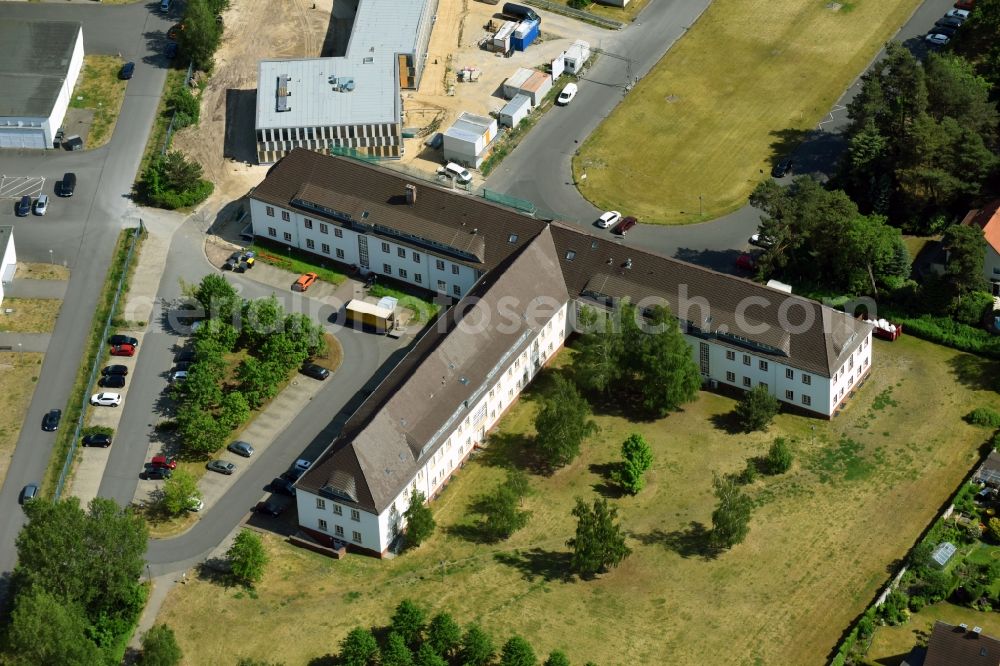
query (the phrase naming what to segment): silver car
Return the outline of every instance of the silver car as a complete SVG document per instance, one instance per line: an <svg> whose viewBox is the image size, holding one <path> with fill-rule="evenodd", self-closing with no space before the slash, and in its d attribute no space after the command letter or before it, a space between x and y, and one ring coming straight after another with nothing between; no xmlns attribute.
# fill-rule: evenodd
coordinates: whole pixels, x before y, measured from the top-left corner
<svg viewBox="0 0 1000 666"><path fill-rule="evenodd" d="M228 450L238 455L249 458L254 453L254 449L250 443L243 441L235 441L228 445Z"/></svg>
<svg viewBox="0 0 1000 666"><path fill-rule="evenodd" d="M34 215L44 216L47 212L47 208L49 203L49 197L45 194L40 194L34 203Z"/></svg>

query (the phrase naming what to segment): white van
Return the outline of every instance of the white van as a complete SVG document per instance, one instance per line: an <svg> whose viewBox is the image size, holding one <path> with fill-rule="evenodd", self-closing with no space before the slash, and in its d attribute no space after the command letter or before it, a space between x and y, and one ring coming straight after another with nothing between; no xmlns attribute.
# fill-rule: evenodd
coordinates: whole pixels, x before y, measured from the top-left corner
<svg viewBox="0 0 1000 666"><path fill-rule="evenodd" d="M449 162L444 168L444 174L452 178L456 179L459 183L464 184L468 183L472 181L472 176L470 172L461 166L455 163Z"/></svg>

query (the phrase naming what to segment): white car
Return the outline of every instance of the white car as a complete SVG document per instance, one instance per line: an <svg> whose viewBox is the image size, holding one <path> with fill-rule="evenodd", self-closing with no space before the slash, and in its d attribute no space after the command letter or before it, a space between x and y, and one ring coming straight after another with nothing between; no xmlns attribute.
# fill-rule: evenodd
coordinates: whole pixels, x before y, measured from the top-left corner
<svg viewBox="0 0 1000 666"><path fill-rule="evenodd" d="M769 248L774 244L772 239L759 233L754 233L749 239L749 244L764 248Z"/></svg>
<svg viewBox="0 0 1000 666"><path fill-rule="evenodd" d="M612 227L618 223L622 216L620 212L616 211L608 211L601 215L597 222L598 226L605 229Z"/></svg>
<svg viewBox="0 0 1000 666"><path fill-rule="evenodd" d="M970 13L968 10L956 9L952 9L947 12L945 16L949 18L956 18L960 20L964 21L968 19Z"/></svg>
<svg viewBox="0 0 1000 666"><path fill-rule="evenodd" d="M200 512L204 507L204 503L203 499L194 496L189 499L188 510L194 512Z"/></svg>
<svg viewBox="0 0 1000 666"><path fill-rule="evenodd" d="M578 86L574 83L568 83L560 93L557 99L557 104L566 105L570 103L578 92Z"/></svg>
<svg viewBox="0 0 1000 666"><path fill-rule="evenodd" d="M121 395L117 393L102 392L92 396L90 401L92 405L99 406L105 406L118 407L121 403Z"/></svg>
<svg viewBox="0 0 1000 666"><path fill-rule="evenodd" d="M932 45L938 46L942 46L947 44L950 42L950 38L946 35L937 33L932 33L925 36L925 41Z"/></svg>
<svg viewBox="0 0 1000 666"><path fill-rule="evenodd" d="M443 169L442 173L458 181L459 183L464 184L468 183L472 181L472 176L469 171L458 164L449 162Z"/></svg>

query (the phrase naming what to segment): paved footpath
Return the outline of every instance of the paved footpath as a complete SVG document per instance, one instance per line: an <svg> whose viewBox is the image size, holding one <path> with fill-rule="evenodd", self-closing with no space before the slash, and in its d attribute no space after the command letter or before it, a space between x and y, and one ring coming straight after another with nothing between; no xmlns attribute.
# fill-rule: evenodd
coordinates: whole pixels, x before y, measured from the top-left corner
<svg viewBox="0 0 1000 666"><path fill-rule="evenodd" d="M0 350L22 352L38 352L42 353L46 352L52 336L52 333L0 333Z"/></svg>
<svg viewBox="0 0 1000 666"><path fill-rule="evenodd" d="M4 286L4 297L34 299L63 299L68 285L68 281L58 280L34 279L28 278L20 279L15 276L11 283Z"/></svg>

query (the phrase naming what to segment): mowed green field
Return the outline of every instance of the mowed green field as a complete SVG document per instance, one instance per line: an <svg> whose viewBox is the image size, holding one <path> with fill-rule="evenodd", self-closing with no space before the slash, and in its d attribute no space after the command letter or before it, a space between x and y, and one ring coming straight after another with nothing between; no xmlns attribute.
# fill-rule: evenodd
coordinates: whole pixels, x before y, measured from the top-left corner
<svg viewBox="0 0 1000 666"><path fill-rule="evenodd" d="M642 222L684 224L713 218L744 205L752 188L769 174L775 156L787 155L802 139L803 131L814 127L918 5L921 0L854 0L833 11L826 0L715 0L702 17L637 86L581 147L572 167L583 195L598 207L637 216Z"/></svg>
<svg viewBox="0 0 1000 666"><path fill-rule="evenodd" d="M244 655L297 665L334 651L350 627L384 625L401 598L412 598L433 612L445 610L463 622L477 620L501 642L515 632L529 639L539 653L564 648L574 664L797 664L822 664L851 620L865 608L888 577L891 564L901 558L977 460L977 451L990 433L963 423L961 416L977 405L1000 405L989 383L997 370L976 358L904 336L895 343L876 342L873 375L850 403L846 412L831 422L782 414L768 434L731 434L725 426L734 401L706 392L684 410L659 421L631 423L621 415L598 410L600 433L586 443L580 459L551 476L530 475L534 493L524 504L533 514L528 527L496 546L470 541L467 508L473 497L492 488L504 476L500 464L516 456L529 434L536 404L531 392L512 407L485 452L463 469L432 505L439 529L420 549L386 561L357 556L335 561L267 539L273 561L255 594L192 576L168 595L159 620L175 628L188 664L231 664ZM637 497L615 498L633 553L620 567L592 582L565 579L573 499L610 491L602 474L618 458L621 441L634 430L644 434L657 456L646 487ZM713 560L701 555L714 504L711 473L740 471L748 457L762 455L777 434L793 438L796 461L789 474L758 480L747 489L758 504L747 541ZM556 363L566 363L572 355L564 350ZM545 383L544 376L531 386L532 393Z"/></svg>

